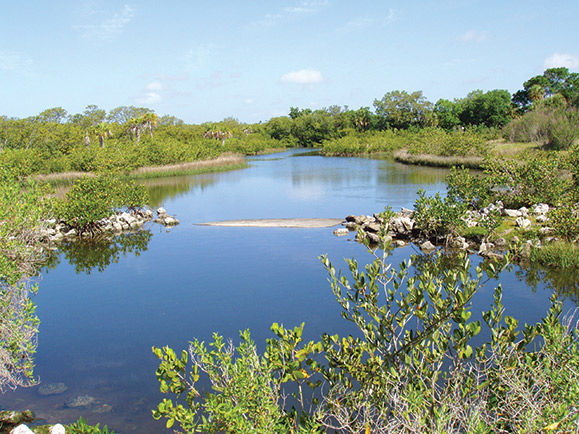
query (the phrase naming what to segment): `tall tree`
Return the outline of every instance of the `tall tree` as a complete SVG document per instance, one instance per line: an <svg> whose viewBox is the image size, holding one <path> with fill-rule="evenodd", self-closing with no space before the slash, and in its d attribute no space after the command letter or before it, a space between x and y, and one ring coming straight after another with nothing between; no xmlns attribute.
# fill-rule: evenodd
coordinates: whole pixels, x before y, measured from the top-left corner
<svg viewBox="0 0 579 434"><path fill-rule="evenodd" d="M42 122L47 122L62 123L66 119L68 114L66 110L61 107L55 107L42 111L39 115L39 120Z"/></svg>
<svg viewBox="0 0 579 434"><path fill-rule="evenodd" d="M386 93L382 99L374 101L375 110L377 115L383 118L385 126L389 128L406 129L411 126L426 126L433 120L432 109L432 104L426 98L421 91L415 91L410 94L405 91L396 91Z"/></svg>
<svg viewBox="0 0 579 434"><path fill-rule="evenodd" d="M484 125L488 127L501 127L507 124L512 118L511 94L506 90L500 90L496 89L484 93L479 89L468 94L466 98L462 100L462 105L463 109L460 118L461 122L466 125Z"/></svg>

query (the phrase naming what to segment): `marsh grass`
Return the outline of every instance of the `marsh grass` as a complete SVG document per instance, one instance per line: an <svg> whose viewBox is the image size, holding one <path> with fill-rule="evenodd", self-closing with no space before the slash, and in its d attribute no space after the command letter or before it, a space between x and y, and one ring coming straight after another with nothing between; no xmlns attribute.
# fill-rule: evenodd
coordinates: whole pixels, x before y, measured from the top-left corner
<svg viewBox="0 0 579 434"><path fill-rule="evenodd" d="M579 247L574 243L559 241L544 245L541 249L531 249L531 261L546 266L569 270L572 269L579 269Z"/></svg>
<svg viewBox="0 0 579 434"><path fill-rule="evenodd" d="M394 152L394 159L399 162L407 164L421 165L425 166L444 167L462 166L473 169L481 169L484 162L483 158L478 156L442 156L422 153L418 154L411 154L405 149Z"/></svg>

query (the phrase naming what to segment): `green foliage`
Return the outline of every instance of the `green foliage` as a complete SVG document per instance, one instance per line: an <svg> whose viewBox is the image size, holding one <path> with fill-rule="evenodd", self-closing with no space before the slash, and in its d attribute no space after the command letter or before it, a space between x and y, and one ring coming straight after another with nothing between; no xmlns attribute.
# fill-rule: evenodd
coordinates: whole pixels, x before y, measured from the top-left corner
<svg viewBox="0 0 579 434"><path fill-rule="evenodd" d="M500 90L496 89L484 93L479 90L469 93L466 98L461 101L461 106L462 110L459 117L463 125L484 125L488 127L501 127L505 125L510 121L512 117L511 94L506 90Z"/></svg>
<svg viewBox="0 0 579 434"><path fill-rule="evenodd" d="M519 142L539 142L550 148L557 150L562 150L569 149L579 138L579 113L577 108L565 105L556 107L551 107L545 104L537 104L536 108L525 113L521 118L515 119L504 128L503 135L507 140Z"/></svg>
<svg viewBox="0 0 579 434"><path fill-rule="evenodd" d="M544 156L539 155L527 158L520 162L509 160L495 160L487 162L485 166L485 173L490 178L489 183L496 191L495 198L502 200L505 206L515 208L541 203L552 205L567 201L572 193L570 178L561 176L564 162L558 155L551 154Z"/></svg>
<svg viewBox="0 0 579 434"><path fill-rule="evenodd" d="M557 207L550 210L549 215L550 220L549 224L553 228L555 235L564 239L567 241L572 242L576 241L579 237L579 208L568 203L560 203Z"/></svg>
<svg viewBox="0 0 579 434"><path fill-rule="evenodd" d="M226 343L221 336L214 334L213 341L207 347L204 342L195 341L190 344L189 353L183 350L179 358L171 348L153 348L153 352L162 361L156 373L163 393L173 392L178 398L183 399L188 408L167 399L163 400L153 412L155 419L167 418L167 428L171 428L176 421L184 432L231 433L279 433L288 431L287 421L278 403L280 396L279 384L266 358L260 357L248 331L243 331L241 335L241 343L235 348L231 342ZM198 390L196 384L202 373L210 379L212 391L204 393ZM191 370L187 372L189 357L193 365Z"/></svg>
<svg viewBox="0 0 579 434"><path fill-rule="evenodd" d="M577 106L579 103L579 73L570 73L567 68L562 67L558 68L551 68L544 71L543 75L536 76L526 81L523 85L523 90L518 91L513 95L512 102L523 112L531 108L538 102L558 95L564 98L570 104Z"/></svg>
<svg viewBox="0 0 579 434"><path fill-rule="evenodd" d="M374 106L376 111L376 115L383 118L384 125L389 128L402 129L406 129L412 126L417 126L422 127L434 124L434 120L432 104L423 96L422 91L415 91L410 94L405 91L393 91L385 94L382 99L374 101Z"/></svg>
<svg viewBox="0 0 579 434"><path fill-rule="evenodd" d="M340 156L347 156L376 153L381 152L391 152L406 146L409 141L410 134L403 132L395 132L389 130L381 132L371 131L361 133L353 132L349 133L342 137L323 141L322 146L321 153L325 155Z"/></svg>
<svg viewBox="0 0 579 434"><path fill-rule="evenodd" d="M35 313L36 306L29 297L29 291L36 292L36 286L31 287L22 280L36 273L38 266L44 255L38 239L38 229L50 211L50 202L44 199L45 192L33 181L23 182L11 171L0 167L0 391L33 384L33 361L32 357L36 350L36 339L39 321Z"/></svg>
<svg viewBox="0 0 579 434"><path fill-rule="evenodd" d="M67 194L65 199L58 205L57 214L62 220L82 234L86 233L94 235L99 231L99 221L109 216L113 210L125 206L132 208L143 206L147 202L148 198L145 188L132 182L124 183L109 175L103 175L94 177L85 176L77 180Z"/></svg>
<svg viewBox="0 0 579 434"><path fill-rule="evenodd" d="M435 196L426 196L424 190L418 190L418 197L414 205L414 212L415 226L429 237L434 237L449 238L458 235L459 231L465 224L461 218L465 213L467 209L467 204L461 201L457 201L453 196L446 196L443 200L438 192Z"/></svg>
<svg viewBox="0 0 579 434"><path fill-rule="evenodd" d="M458 131L448 132L441 129L433 128L425 128L417 133L414 137L408 149L411 154L429 154L443 156L475 156L484 157L488 155L489 146L485 135L472 130Z"/></svg>
<svg viewBox="0 0 579 434"><path fill-rule="evenodd" d="M478 209L488 204L490 198L492 194L491 188L492 186L492 178L480 176L472 176L467 168L452 167L446 178L447 186L447 195L457 201L464 202L476 209Z"/></svg>
<svg viewBox="0 0 579 434"><path fill-rule="evenodd" d="M579 247L575 244L568 242L554 242L543 245L541 249L531 249L531 258L530 258L533 263L537 263L544 266L553 268L557 270L579 270Z"/></svg>
<svg viewBox="0 0 579 434"><path fill-rule="evenodd" d="M114 430L109 431L107 425L100 429L100 423L93 426L89 425L81 416L78 421L70 425L66 425L66 432L70 434L115 434Z"/></svg>

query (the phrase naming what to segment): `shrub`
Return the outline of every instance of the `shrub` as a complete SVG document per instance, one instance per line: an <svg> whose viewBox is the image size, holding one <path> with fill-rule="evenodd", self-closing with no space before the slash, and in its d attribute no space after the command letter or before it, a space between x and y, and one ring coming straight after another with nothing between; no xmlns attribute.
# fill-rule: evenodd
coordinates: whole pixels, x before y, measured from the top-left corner
<svg viewBox="0 0 579 434"><path fill-rule="evenodd" d="M126 206L133 208L141 206L147 202L148 196L143 186L137 185L133 182L126 184L108 175L103 175L94 177L84 176L76 181L57 209L58 216L80 234L88 233L92 236L99 232L99 221L109 216L114 209Z"/></svg>
<svg viewBox="0 0 579 434"><path fill-rule="evenodd" d="M453 196L446 196L443 200L438 192L434 197L426 196L424 190L418 190L418 197L414 205L414 214L415 224L426 236L431 237L449 238L459 234L458 232L465 224L461 217L465 214L467 207L466 202L457 201Z"/></svg>

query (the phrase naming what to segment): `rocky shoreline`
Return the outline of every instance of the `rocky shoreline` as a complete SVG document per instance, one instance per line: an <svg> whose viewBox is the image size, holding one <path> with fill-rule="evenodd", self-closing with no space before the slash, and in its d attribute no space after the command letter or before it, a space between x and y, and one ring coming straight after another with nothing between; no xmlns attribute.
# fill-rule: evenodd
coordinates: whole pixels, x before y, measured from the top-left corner
<svg viewBox="0 0 579 434"><path fill-rule="evenodd" d="M176 226L180 223L178 219L168 214L164 208L160 207L154 212L150 209L146 208L127 211L116 211L108 217L97 222L98 231L99 235L110 236L110 237L143 229L145 224L151 221L164 226L168 228ZM54 219L43 221L38 230L38 234L41 242L51 245L54 245L64 241L69 241L90 236L90 234L79 234L76 229L62 221L58 221Z"/></svg>
<svg viewBox="0 0 579 434"><path fill-rule="evenodd" d="M387 219L384 213L375 213L371 215L349 215L345 218L344 227L334 230L335 236L346 236L355 231L357 241L366 241L373 247L388 239L393 247L403 247L410 244L414 244L425 253L431 253L440 245L454 250L475 253L486 258L502 259L508 250L516 253L515 259L523 260L528 259L532 248L541 248L546 243L558 240L553 235L553 229L548 226L549 220L548 214L551 209L548 204L537 204L530 208L506 209L500 201L478 211L467 211L462 218L467 228L472 228L480 225L482 220L492 213L497 213L511 227L499 234L495 234L491 237L476 236L468 239L462 236L452 236L448 234L442 237L429 237L417 227L413 210L403 209ZM536 237L525 239L524 232L531 233L540 233L543 240Z"/></svg>

